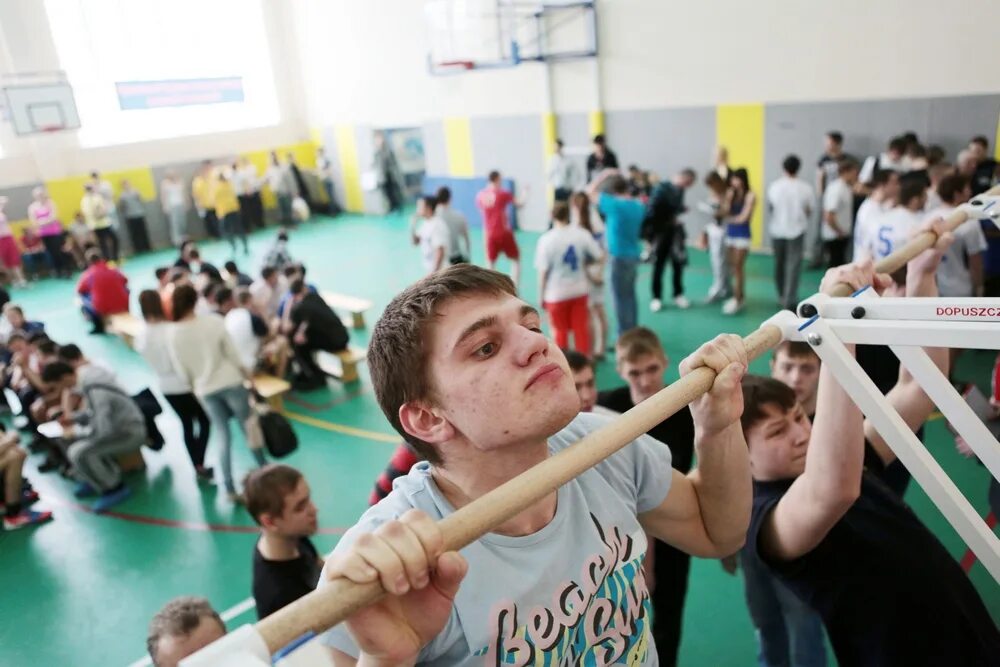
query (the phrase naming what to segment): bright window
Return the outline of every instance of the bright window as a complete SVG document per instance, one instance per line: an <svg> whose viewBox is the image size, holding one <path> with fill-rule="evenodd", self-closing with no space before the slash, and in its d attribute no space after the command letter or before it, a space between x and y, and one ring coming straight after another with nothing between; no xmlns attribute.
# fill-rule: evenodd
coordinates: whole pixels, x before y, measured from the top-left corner
<svg viewBox="0 0 1000 667"><path fill-rule="evenodd" d="M80 142L82 146L99 146L273 125L280 121L269 47L263 14L262 0L44 0L61 65L71 81L81 119ZM240 102L122 111L115 86L115 82L202 79L242 76L244 100Z"/></svg>

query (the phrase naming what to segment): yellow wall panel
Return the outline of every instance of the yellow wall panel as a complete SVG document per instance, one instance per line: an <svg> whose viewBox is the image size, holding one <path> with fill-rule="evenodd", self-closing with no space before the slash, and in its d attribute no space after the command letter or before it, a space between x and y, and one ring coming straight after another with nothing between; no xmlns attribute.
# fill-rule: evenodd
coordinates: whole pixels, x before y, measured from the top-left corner
<svg viewBox="0 0 1000 667"><path fill-rule="evenodd" d="M89 173L60 179L45 181L45 185L57 208L59 218L66 226L80 209L80 203L84 193L84 185L90 180ZM129 180L134 188L138 190L144 201L155 201L158 197L158 187L154 179L152 171L148 166L129 169L101 172L101 178L111 183L116 200L120 194L122 180Z"/></svg>
<svg viewBox="0 0 1000 667"><path fill-rule="evenodd" d="M449 173L452 177L471 177L475 176L471 132L471 126L468 117L460 118L445 118L444 123L445 139Z"/></svg>
<svg viewBox="0 0 1000 667"><path fill-rule="evenodd" d="M591 138L599 134L604 134L605 130L605 120L603 111L598 110L589 112L589 130Z"/></svg>
<svg viewBox="0 0 1000 667"><path fill-rule="evenodd" d="M341 171L343 177L345 205L348 211L359 212L364 211L364 199L361 184L361 171L355 134L355 129L351 124L335 125L335 135Z"/></svg>
<svg viewBox="0 0 1000 667"><path fill-rule="evenodd" d="M763 217L764 135L764 104L755 104L721 105L717 107L716 140L718 145L724 145L728 150L730 167L734 169L742 167L748 170L751 190L755 193L757 204L751 220L752 247L760 247L763 239Z"/></svg>

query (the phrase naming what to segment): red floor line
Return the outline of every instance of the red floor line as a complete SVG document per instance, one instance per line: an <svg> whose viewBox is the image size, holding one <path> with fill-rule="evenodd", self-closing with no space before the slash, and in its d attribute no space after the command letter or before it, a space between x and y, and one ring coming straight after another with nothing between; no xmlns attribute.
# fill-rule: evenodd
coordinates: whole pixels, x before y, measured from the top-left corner
<svg viewBox="0 0 1000 667"><path fill-rule="evenodd" d="M312 411L317 412L328 409L340 404L345 403L361 395L364 391L363 387L354 390L343 396L336 398L325 404L321 405L317 405L296 397L295 395L290 395L285 399L289 402Z"/></svg>
<svg viewBox="0 0 1000 667"><path fill-rule="evenodd" d="M87 505L57 499L55 503L79 511L97 516L102 516L133 523L161 527L204 532L221 532L250 534L259 532L260 528L254 525L245 525L223 524L179 520L139 515L129 513L113 511L97 514ZM348 529L341 527L322 527L318 529L317 534L328 535L343 535ZM48 501L51 496L45 497Z"/></svg>
<svg viewBox="0 0 1000 667"><path fill-rule="evenodd" d="M960 563L963 570L967 573L970 571L977 559L974 553L969 548L963 557ZM985 518L985 521L988 527L992 530L998 525L998 518L994 513L990 512Z"/></svg>

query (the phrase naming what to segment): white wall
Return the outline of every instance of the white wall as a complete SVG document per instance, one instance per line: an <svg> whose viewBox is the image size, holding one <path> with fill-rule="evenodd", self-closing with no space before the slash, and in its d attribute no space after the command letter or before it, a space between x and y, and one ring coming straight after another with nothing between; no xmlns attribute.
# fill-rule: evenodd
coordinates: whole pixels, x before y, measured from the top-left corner
<svg viewBox="0 0 1000 667"><path fill-rule="evenodd" d="M996 66L996 26L1000 24L1000 1L966 0L950 6L937 0L838 0L834 2L795 2L791 0L718 0L700 3L674 0L605 0L598 2L601 96L605 110L681 107L743 101L766 102L887 98L980 93L1000 90L1000 67ZM546 109L545 80L542 65L527 64L512 70L474 72L454 77L432 77L427 73L423 5L420 0L297 0L294 4L310 97L311 122L364 122L377 126L406 125L449 116L485 116L539 113ZM557 112L591 111L596 106L595 68L590 62L569 62L552 66L553 101Z"/></svg>
<svg viewBox="0 0 1000 667"><path fill-rule="evenodd" d="M0 184L8 186L30 183L98 170L108 170L194 160L215 156L223 156L307 140L309 135L306 114L307 105L295 41L294 22L282 3L267 0L264 7L268 41L273 63L281 120L277 125L210 134L88 148L82 148L72 132L21 138L14 136L8 123L0 123L0 138L3 142L4 153L0 160ZM0 51L0 74L60 70L44 4L41 0L3 0L0 4L0 41L4 46Z"/></svg>

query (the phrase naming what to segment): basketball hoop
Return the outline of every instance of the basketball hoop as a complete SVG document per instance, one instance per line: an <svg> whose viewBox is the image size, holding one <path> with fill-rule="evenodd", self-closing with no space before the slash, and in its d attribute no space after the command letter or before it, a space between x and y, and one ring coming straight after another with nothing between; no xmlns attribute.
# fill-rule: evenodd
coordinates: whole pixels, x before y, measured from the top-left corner
<svg viewBox="0 0 1000 667"><path fill-rule="evenodd" d="M53 124L48 124L42 126L38 128L39 132L44 133L54 133L62 131L66 129L65 125Z"/></svg>
<svg viewBox="0 0 1000 667"><path fill-rule="evenodd" d="M452 60L448 61L443 61L432 64L432 70L434 74L457 74L469 71L475 68L475 62L468 60Z"/></svg>

